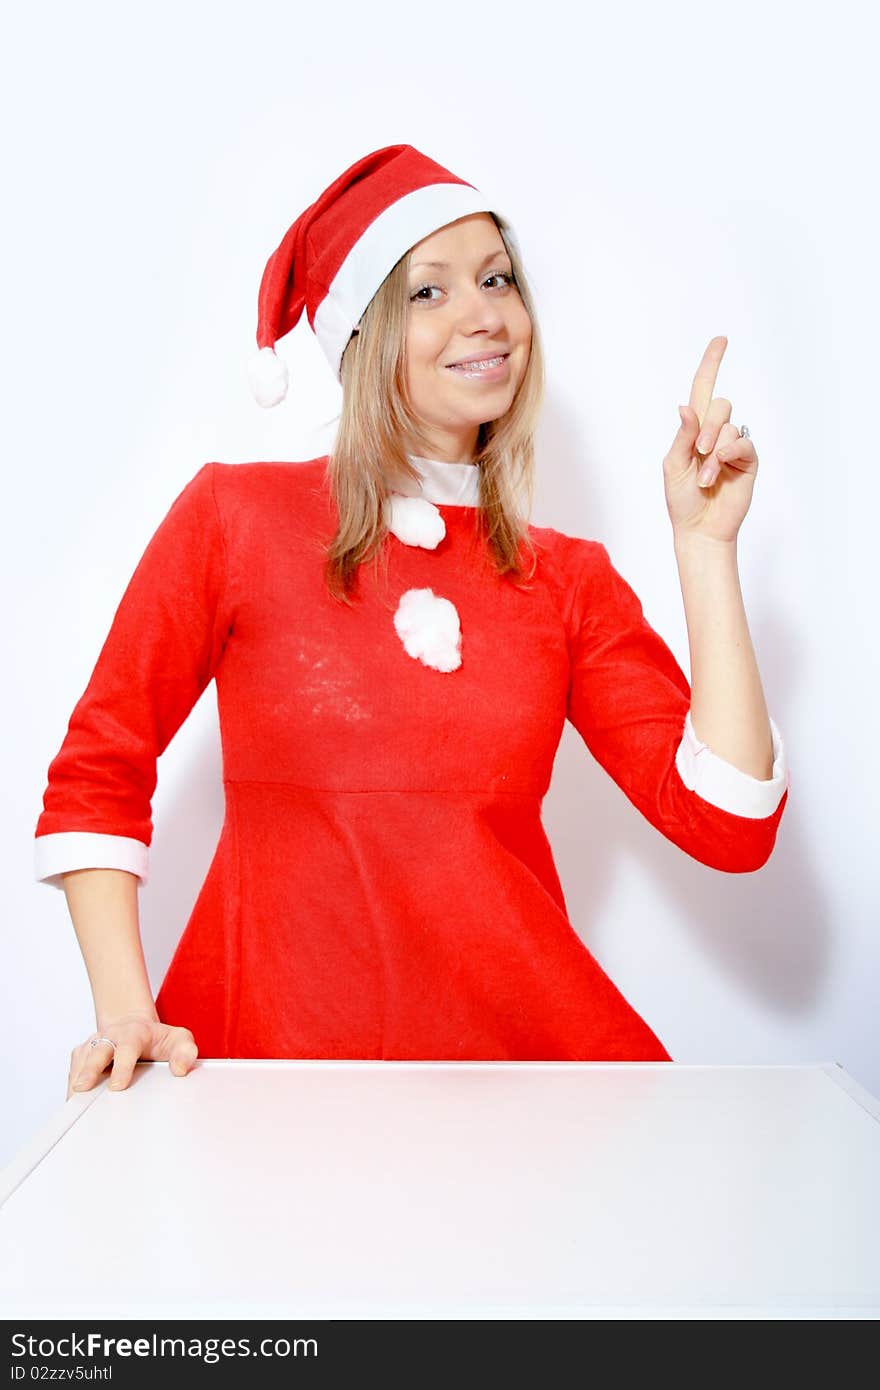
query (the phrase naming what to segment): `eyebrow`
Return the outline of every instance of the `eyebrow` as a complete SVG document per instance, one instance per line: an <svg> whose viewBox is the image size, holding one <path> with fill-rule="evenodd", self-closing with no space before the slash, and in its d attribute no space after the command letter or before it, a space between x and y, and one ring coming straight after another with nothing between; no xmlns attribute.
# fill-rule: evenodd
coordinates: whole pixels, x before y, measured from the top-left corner
<svg viewBox="0 0 880 1390"><path fill-rule="evenodd" d="M501 246L490 252L482 261L479 268L481 269L492 260L500 256L509 256L505 246ZM418 266L440 269L447 269L450 263L432 261L430 262L420 261L411 263L410 269L414 269Z"/></svg>

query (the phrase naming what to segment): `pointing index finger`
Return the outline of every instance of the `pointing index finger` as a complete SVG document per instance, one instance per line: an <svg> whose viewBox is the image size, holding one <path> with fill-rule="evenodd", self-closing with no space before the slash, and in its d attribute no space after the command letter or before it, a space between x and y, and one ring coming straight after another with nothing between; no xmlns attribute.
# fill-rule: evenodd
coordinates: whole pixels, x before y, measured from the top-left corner
<svg viewBox="0 0 880 1390"><path fill-rule="evenodd" d="M718 370L728 342L725 335L715 337L710 341L694 376L688 404L697 414L701 426L713 396Z"/></svg>

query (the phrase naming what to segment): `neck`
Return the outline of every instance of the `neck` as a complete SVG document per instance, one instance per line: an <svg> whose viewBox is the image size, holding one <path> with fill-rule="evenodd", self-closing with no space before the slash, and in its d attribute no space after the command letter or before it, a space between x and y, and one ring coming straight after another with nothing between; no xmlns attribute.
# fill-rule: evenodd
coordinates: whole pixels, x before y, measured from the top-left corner
<svg viewBox="0 0 880 1390"><path fill-rule="evenodd" d="M471 463L479 445L480 426L471 426L458 431L433 431L430 436L416 439L409 452L418 457L425 457L438 462L450 463L465 462Z"/></svg>

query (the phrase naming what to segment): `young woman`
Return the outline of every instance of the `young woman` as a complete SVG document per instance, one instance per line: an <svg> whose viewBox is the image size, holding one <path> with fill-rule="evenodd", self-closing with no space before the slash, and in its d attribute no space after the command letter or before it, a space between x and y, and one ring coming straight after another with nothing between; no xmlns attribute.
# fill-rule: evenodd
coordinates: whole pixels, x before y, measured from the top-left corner
<svg viewBox="0 0 880 1390"><path fill-rule="evenodd" d="M179 494L139 561L50 772L36 831L36 878L64 889L93 990L97 1033L73 1049L68 1087L91 1087L111 1065L110 1087L125 1088L139 1058L165 1061L185 1075L198 1057L670 1060L668 1050L604 972L572 927L540 814L565 718L638 810L682 851L723 872L753 872L771 855L789 783L780 733L768 716L736 575L736 535L750 501L758 461L750 438L730 424L731 403L711 396L725 339L709 343L663 469L687 619L693 689L601 543L530 524L534 433L544 386L538 326L512 227L475 188L407 145L368 154L338 178L290 228L262 274L252 386L262 405L282 399L287 373L273 346L305 314L343 387L342 419L331 455L306 462L205 463ZM146 880L157 760L211 679L217 681L226 815L211 866L154 1001L139 936L137 886Z"/></svg>

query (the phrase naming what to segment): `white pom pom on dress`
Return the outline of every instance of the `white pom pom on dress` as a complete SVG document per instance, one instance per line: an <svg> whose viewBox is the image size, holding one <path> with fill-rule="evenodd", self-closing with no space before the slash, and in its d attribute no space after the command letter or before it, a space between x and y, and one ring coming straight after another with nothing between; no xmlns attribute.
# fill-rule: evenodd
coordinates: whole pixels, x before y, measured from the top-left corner
<svg viewBox="0 0 880 1390"><path fill-rule="evenodd" d="M434 550L446 536L446 523L436 503L476 507L479 502L479 467L465 463L445 463L411 455L410 459L419 474L419 480L404 479L386 500L385 516L389 531L403 544ZM401 596L394 617L394 626L408 655L439 672L452 672L462 665L460 617L454 603L427 587L409 589Z"/></svg>
<svg viewBox="0 0 880 1390"><path fill-rule="evenodd" d="M386 513L388 529L405 544L434 549L446 534L445 522L437 507L424 497L406 496L398 492L392 492L387 500Z"/></svg>
<svg viewBox="0 0 880 1390"><path fill-rule="evenodd" d="M455 671L461 664L461 640L459 616L454 604L446 598L435 595L430 588L407 590L401 597L394 618L394 625L408 654L432 668L442 672Z"/></svg>

